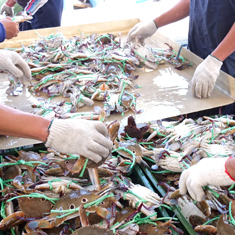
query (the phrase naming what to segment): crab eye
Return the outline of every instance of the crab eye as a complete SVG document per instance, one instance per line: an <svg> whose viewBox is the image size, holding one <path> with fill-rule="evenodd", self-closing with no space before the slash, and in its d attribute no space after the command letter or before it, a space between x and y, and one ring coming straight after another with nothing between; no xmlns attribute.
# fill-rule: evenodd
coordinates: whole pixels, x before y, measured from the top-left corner
<svg viewBox="0 0 235 235"><path fill-rule="evenodd" d="M69 207L69 209L75 209L75 205L73 204L72 203Z"/></svg>
<svg viewBox="0 0 235 235"><path fill-rule="evenodd" d="M69 162L70 161L65 161L65 164L68 164Z"/></svg>
<svg viewBox="0 0 235 235"><path fill-rule="evenodd" d="M86 198L82 198L81 202L82 200L82 203L85 203L89 200Z"/></svg>
<svg viewBox="0 0 235 235"><path fill-rule="evenodd" d="M135 150L131 151L135 154L136 154L136 151Z"/></svg>
<svg viewBox="0 0 235 235"><path fill-rule="evenodd" d="M104 205L106 203L102 201L101 204Z"/></svg>
<svg viewBox="0 0 235 235"><path fill-rule="evenodd" d="M28 199L32 199L32 197L28 197Z"/></svg>
<svg viewBox="0 0 235 235"><path fill-rule="evenodd" d="M45 198L41 198L42 203L44 200L45 202Z"/></svg>

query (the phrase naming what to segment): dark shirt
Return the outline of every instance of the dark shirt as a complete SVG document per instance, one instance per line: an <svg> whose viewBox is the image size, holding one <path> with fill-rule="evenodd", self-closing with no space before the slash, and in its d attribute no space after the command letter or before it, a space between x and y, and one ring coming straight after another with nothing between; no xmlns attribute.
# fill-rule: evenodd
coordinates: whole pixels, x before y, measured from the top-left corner
<svg viewBox="0 0 235 235"><path fill-rule="evenodd" d="M28 0L17 0L17 3L24 8L25 8L28 2Z"/></svg>
<svg viewBox="0 0 235 235"><path fill-rule="evenodd" d="M225 37L235 22L235 0L190 0L190 11L189 34L189 49L194 53L204 59L215 50L215 49L219 44ZM235 51L225 60L221 69L235 78Z"/></svg>

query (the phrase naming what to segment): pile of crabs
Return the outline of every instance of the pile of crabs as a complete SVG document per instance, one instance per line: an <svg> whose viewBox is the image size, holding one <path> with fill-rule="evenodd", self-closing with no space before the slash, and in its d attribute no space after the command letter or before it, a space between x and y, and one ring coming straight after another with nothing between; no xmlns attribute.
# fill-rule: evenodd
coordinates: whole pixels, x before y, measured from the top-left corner
<svg viewBox="0 0 235 235"><path fill-rule="evenodd" d="M73 235L92 234L102 235L105 234L133 235L138 234L171 234L172 228L182 234L184 233L175 224L175 218L168 217L161 217L158 213L157 208L171 203L171 199L163 198L146 187L138 184L134 184L129 177L135 164L142 161L142 148L137 141L130 141L118 134L120 125L116 120L107 125L109 137L114 143L112 152L107 158L97 163L91 161L82 156L61 153L49 148L38 152L19 150L16 155L7 155L2 157L0 166L1 174L1 213L2 219L0 223L0 230L6 231L10 234L50 235L55 234Z"/></svg>
<svg viewBox="0 0 235 235"><path fill-rule="evenodd" d="M235 150L234 141L235 123L231 116L210 118L204 117L197 120L187 119L175 121L158 121L154 123L137 124L132 116L129 116L127 125L122 128L117 120L106 124L108 129L109 137L113 142L113 150L107 158L97 164L81 156L64 154L51 149L42 150L38 152L20 150L16 156L10 155L2 157L0 166L1 172L1 214L3 218L0 224L0 230L7 231L11 234L65 234L81 235L94 233L98 235L109 234L131 235L150 234L171 234L173 230L180 234L184 234L177 226L176 217L161 218L158 213L158 208L178 205L182 213L198 234L235 234L235 210L233 185L229 187L216 187L210 184L206 189L206 199L201 202L193 201L189 195L179 195L178 182L181 171L195 164L203 158L233 156ZM130 175L136 164L149 168L166 190L166 194L162 196L146 187L132 182Z"/></svg>
<svg viewBox="0 0 235 235"><path fill-rule="evenodd" d="M159 64L168 63L172 64L178 69L183 69L191 64L181 59L176 59L176 54L170 44L168 49L160 48L154 48L147 45L142 45L137 38L134 43L126 43L119 35L109 34L93 34L87 35L81 34L72 38L66 39L61 32L56 35L52 35L48 37L40 37L40 39L27 46L22 45L20 49L15 49L28 64L31 70L32 78L32 84L28 87L32 95L40 96L38 104L33 105L36 114L44 116L51 119L55 117L62 118L75 118L98 119L99 112L96 111L84 114L80 111L83 106L93 107L96 100L102 105L107 117L112 113L122 113L131 109L136 113L141 112L136 109L136 100L140 95L135 90L139 87L133 83L138 77L138 75L133 75L133 71L140 67L148 68L153 70L157 68ZM7 94L17 94L17 84L10 78L11 82ZM60 97L60 102L54 99ZM42 96L46 96L45 100Z"/></svg>
<svg viewBox="0 0 235 235"><path fill-rule="evenodd" d="M178 205L182 213L194 229L199 234L223 234L221 235L235 234L235 193L234 188L235 184L229 187L216 187L212 185L205 187L206 199L200 202L195 201L188 195L180 195L178 188L180 175L182 171L196 164L202 159L206 158L227 157L234 157L235 151L234 137L235 129L235 123L233 116L207 117L199 118L195 120L189 118L171 121L156 121L156 123L141 125L136 125L134 118L130 116L128 119L128 125L124 127L125 133L123 134L131 143L134 138L141 148L139 156L141 156L142 166L149 167L151 172L160 184L165 187L166 193L164 197L168 204L170 198L172 203Z"/></svg>

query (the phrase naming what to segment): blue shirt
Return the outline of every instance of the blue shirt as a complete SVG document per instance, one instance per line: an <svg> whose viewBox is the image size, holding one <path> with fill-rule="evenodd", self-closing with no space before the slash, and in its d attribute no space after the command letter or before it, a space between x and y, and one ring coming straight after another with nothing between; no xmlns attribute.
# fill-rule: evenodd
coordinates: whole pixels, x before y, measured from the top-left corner
<svg viewBox="0 0 235 235"><path fill-rule="evenodd" d="M4 27L2 23L0 23L0 42L3 42L6 38L6 32Z"/></svg>

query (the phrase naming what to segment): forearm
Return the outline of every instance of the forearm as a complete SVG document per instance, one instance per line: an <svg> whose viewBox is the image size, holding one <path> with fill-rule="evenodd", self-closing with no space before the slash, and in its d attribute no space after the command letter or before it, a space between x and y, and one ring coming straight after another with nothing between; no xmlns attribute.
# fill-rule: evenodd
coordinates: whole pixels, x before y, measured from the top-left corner
<svg viewBox="0 0 235 235"><path fill-rule="evenodd" d="M226 167L227 171L232 178L235 179L235 158L231 158L227 160L225 166L226 164Z"/></svg>
<svg viewBox="0 0 235 235"><path fill-rule="evenodd" d="M226 36L212 53L212 55L219 59L219 60L223 61L235 51L235 42L234 37L235 39L235 22Z"/></svg>
<svg viewBox="0 0 235 235"><path fill-rule="evenodd" d="M168 11L164 13L158 17L154 20L159 28L161 27L169 24L180 20L188 16L189 16L189 12L190 0L182 0L178 3L172 8Z"/></svg>
<svg viewBox="0 0 235 235"><path fill-rule="evenodd" d="M47 138L48 134L48 133L47 129L50 123L50 120L44 118L39 116L11 108L2 104L0 104L0 134L3 135L8 135L17 137L30 138L38 140L45 142Z"/></svg>
<svg viewBox="0 0 235 235"><path fill-rule="evenodd" d="M16 3L16 1L14 0L8 0L5 2L8 6L13 7Z"/></svg>

